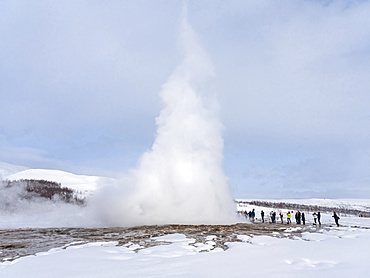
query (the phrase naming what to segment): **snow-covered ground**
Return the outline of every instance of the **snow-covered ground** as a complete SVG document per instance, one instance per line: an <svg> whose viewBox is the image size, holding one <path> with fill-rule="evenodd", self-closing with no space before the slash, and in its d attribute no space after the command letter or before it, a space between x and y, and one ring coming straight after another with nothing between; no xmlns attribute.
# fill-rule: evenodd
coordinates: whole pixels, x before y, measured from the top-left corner
<svg viewBox="0 0 370 278"><path fill-rule="evenodd" d="M344 226L319 229L315 232L303 232L301 237L285 238L277 238L274 234L258 236L250 235L239 235L240 242L230 242L226 251L216 248L208 252L200 252L207 249L202 246L192 245L193 239L182 234L171 234L153 239L166 242L169 244L146 248L139 245L129 244L120 247L116 246L117 242L99 242L84 244L62 248L56 248L49 251L7 262L0 263L0 276L9 278L16 277L144 277L369 277L370 271L367 264L370 256L368 250L370 243L370 229L352 228ZM205 245L212 246L214 242L211 235ZM303 228L293 225L290 231L293 232ZM370 219L360 219L368 222Z"/></svg>
<svg viewBox="0 0 370 278"><path fill-rule="evenodd" d="M146 246L144 242L126 244L120 247L116 241L106 241L71 244L33 255L19 258L15 260L6 260L0 263L0 277L14 278L23 277L126 277L369 277L370 271L367 265L370 258L368 247L370 243L370 218L351 216L341 216L340 227L335 226L331 214L323 214L321 227L313 226L312 212L306 212L307 226L293 224L289 225L273 224L260 224L260 212L264 209L267 220L270 211L275 209L270 207L242 206L238 210L250 210L255 208L257 219L255 223L248 224L258 228L262 225L275 225L277 230L284 228L284 232L270 232L265 234L241 233L235 232L237 240L227 243L227 250L216 247L217 235L207 235L203 243L196 243L191 234L175 233L152 238L155 241L165 243L150 247ZM98 226L99 222L94 222L94 211L76 206L49 203L32 207L28 212L24 209L11 213L0 212L0 229L35 227L81 227ZM76 176L61 171L29 170L19 168L18 174L10 169L5 176L8 178L21 179L27 178L44 179L60 182L65 186L94 191L97 186L97 177ZM370 200L332 200L322 199L298 200L278 200L293 203L325 205L331 208L338 205L369 207ZM285 223L287 210L276 211L283 213ZM240 221L247 221L244 217L240 216ZM5 252L3 248L0 252Z"/></svg>

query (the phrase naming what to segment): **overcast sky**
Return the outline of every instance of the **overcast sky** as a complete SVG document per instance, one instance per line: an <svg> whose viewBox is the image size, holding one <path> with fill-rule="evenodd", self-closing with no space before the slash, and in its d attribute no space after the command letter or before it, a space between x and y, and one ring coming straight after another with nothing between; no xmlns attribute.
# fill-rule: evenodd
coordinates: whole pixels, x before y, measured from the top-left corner
<svg viewBox="0 0 370 278"><path fill-rule="evenodd" d="M237 197L242 198L319 197L323 198L370 197L370 1L283 1L267 0L245 1L187 1L189 23L197 32L214 66L215 74L208 87L218 95L224 131L224 168ZM151 148L156 131L155 120L163 106L158 95L162 85L179 63L180 59L177 42L179 22L184 1L24 1L0 1L0 161L35 168L58 169L80 174L116 176L135 166L140 155Z"/></svg>

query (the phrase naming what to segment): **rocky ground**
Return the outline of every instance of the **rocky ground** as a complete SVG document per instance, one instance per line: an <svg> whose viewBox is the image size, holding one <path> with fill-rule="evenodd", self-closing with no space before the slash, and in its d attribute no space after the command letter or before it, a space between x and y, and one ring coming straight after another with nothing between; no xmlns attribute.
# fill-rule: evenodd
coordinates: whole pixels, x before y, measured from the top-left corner
<svg viewBox="0 0 370 278"><path fill-rule="evenodd" d="M245 235L252 237L262 235L266 235L276 237L284 237L292 238L301 236L302 232L315 232L318 228L310 226L302 226L262 223L240 223L232 225L179 225L147 226L124 228L60 228L26 229L0 230L0 257L1 261L13 260L22 256L31 255L41 252L47 251L53 248L66 248L72 245L78 245L93 242L117 242L117 246L137 246L137 250L163 244L169 244L164 241L157 241L155 237L176 233L183 234L187 237L195 240L194 244L205 244L212 237L213 246L205 251L217 248L227 249L227 242L241 241L238 236ZM330 228L324 226L320 229Z"/></svg>

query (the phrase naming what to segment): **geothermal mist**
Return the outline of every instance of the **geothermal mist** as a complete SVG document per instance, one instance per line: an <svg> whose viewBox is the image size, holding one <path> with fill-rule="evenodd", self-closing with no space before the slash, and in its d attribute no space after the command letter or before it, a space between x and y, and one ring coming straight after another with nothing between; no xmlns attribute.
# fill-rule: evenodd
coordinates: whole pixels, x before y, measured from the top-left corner
<svg viewBox="0 0 370 278"><path fill-rule="evenodd" d="M136 169L129 171L129 177L114 188L105 193L99 209L107 224L124 226L135 225L166 224L207 224L230 223L234 220L235 209L225 174L222 168L223 152L222 125L219 121L217 107L213 98L200 93L205 82L213 73L213 67L206 54L198 42L195 32L183 17L180 33L180 48L183 53L183 60L163 86L160 95L165 105L156 121L157 127L157 134L151 150L143 154Z"/></svg>

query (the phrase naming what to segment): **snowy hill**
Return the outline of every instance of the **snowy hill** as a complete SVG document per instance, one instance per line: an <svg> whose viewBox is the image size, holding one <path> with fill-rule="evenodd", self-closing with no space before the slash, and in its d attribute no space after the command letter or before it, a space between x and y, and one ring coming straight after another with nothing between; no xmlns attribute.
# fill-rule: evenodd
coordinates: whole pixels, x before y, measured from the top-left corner
<svg viewBox="0 0 370 278"><path fill-rule="evenodd" d="M34 179L52 181L56 182L61 183L62 187L67 187L81 192L90 193L94 192L97 188L99 183L103 178L96 176L77 175L70 173L58 170L34 169L27 169L14 174L9 175L4 177L4 179L12 180L29 179Z"/></svg>
<svg viewBox="0 0 370 278"><path fill-rule="evenodd" d="M73 227L84 226L84 227L101 225L100 219L96 218L94 207L83 206L79 206L74 203L67 203L58 197L50 199L46 198L39 198L34 195L30 198L30 193L21 186L16 186L8 187L0 186L0 228L39 227ZM63 186L78 192L74 195L80 199L86 199L91 202L91 197L95 196L98 189L111 184L115 180L108 178L95 176L77 175L63 171L57 170L32 169L1 163L0 168L3 180L14 181L25 179L28 180L42 180L60 183L62 188Z"/></svg>

